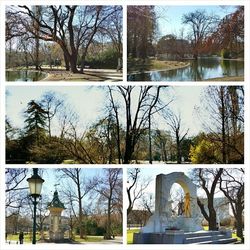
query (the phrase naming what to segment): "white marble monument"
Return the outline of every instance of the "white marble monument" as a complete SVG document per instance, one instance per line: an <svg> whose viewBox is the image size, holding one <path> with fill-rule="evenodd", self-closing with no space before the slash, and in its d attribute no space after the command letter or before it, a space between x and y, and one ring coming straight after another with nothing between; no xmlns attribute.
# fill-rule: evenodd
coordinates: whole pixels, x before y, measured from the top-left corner
<svg viewBox="0 0 250 250"><path fill-rule="evenodd" d="M202 230L201 222L203 217L197 204L197 188L195 184L182 172L174 172L166 175L163 174L157 175L156 180L155 208L155 212L149 219L146 225L141 229L141 233L163 233L169 230L181 230L185 232L192 232ZM183 189L185 194L184 205L184 214L177 216L172 217L172 209L171 202L172 204L170 193L171 188L174 183L178 183Z"/></svg>

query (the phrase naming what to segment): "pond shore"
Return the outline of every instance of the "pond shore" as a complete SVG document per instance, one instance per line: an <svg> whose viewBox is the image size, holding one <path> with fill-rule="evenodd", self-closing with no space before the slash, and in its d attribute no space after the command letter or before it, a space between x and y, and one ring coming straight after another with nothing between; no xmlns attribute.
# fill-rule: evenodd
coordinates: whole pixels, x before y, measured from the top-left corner
<svg viewBox="0 0 250 250"><path fill-rule="evenodd" d="M141 61L142 60L136 60L130 63L132 64L131 69L130 71L129 68L131 67L128 67L128 74L131 75L142 73L158 72L163 71L168 71L176 69L184 68L190 65L190 63L189 62L173 61L167 61L147 59L143 64Z"/></svg>
<svg viewBox="0 0 250 250"><path fill-rule="evenodd" d="M197 79L201 79L199 81L233 81L231 82L240 81L244 81L244 72L239 73L240 76L229 76L226 74L216 74L216 72L209 74L200 77L201 72L196 72L198 69L192 69L194 60L191 59L187 61L174 61L160 60L149 58L144 60L136 58L137 59L133 59L129 58L128 61L128 77L133 76L131 77L136 77L136 81L143 79L139 76L147 73L149 82L151 78L151 74L157 73L161 74L161 72L166 72L166 75L161 78L161 75L159 75L160 80L166 80L165 78L169 78L168 80L172 81L171 71L173 71L173 75L175 71L184 72L186 67L190 68L191 74L194 70L193 74L197 74L197 77L190 77L185 75L181 76L181 74L178 79L173 80L177 80L183 81L183 77L187 81L198 81ZM220 60L231 62L244 62L244 58L224 59L220 57L215 57L217 58L212 58L218 65L223 72L222 66L220 64ZM205 64L204 67L211 71L211 68ZM201 69L203 66L202 61L201 61ZM207 60L212 60L209 56ZM204 56L200 59L206 59ZM159 81L159 79L156 80ZM168 76L169 73L169 77Z"/></svg>
<svg viewBox="0 0 250 250"><path fill-rule="evenodd" d="M212 78L204 80L202 81L244 81L244 76L226 76L224 77Z"/></svg>
<svg viewBox="0 0 250 250"><path fill-rule="evenodd" d="M123 75L121 71L117 71L116 69L84 69L84 74L78 73L73 73L69 71L67 71L63 68L59 67L50 69L51 68L44 66L46 67L42 67L42 70L38 71L33 68L34 67L29 67L28 69L24 68L14 68L6 69L6 71L10 71L27 70L31 72L40 72L46 74L45 78L44 78L38 81L81 81L85 82L90 81L94 81L92 82L99 81L111 82L122 81L123 79Z"/></svg>

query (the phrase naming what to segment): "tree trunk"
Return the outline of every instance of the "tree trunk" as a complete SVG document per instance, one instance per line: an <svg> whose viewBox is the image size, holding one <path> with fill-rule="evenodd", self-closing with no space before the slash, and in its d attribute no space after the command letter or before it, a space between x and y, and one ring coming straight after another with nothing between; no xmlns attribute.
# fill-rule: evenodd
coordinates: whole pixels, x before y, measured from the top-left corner
<svg viewBox="0 0 250 250"><path fill-rule="evenodd" d="M77 186L77 190L78 200L79 216L79 224L80 238L83 239L84 237L83 219L82 200L81 189L79 176L79 172L77 172L77 184L76 182Z"/></svg>
<svg viewBox="0 0 250 250"><path fill-rule="evenodd" d="M177 154L177 163L180 164L181 164L181 144L180 146L181 143L180 142L178 133L176 133L176 140Z"/></svg>
<svg viewBox="0 0 250 250"><path fill-rule="evenodd" d="M64 57L65 67L66 71L69 71L70 70L70 66L69 61L66 55L66 53L64 53Z"/></svg>
<svg viewBox="0 0 250 250"><path fill-rule="evenodd" d="M83 53L81 57L81 64L80 73L82 73L83 75L84 71L86 57L86 53Z"/></svg>
<svg viewBox="0 0 250 250"><path fill-rule="evenodd" d="M118 163L121 164L122 154L121 155L120 140L120 132L119 121L118 114L116 114L116 121L117 121L116 125L117 141L117 145L118 159Z"/></svg>
<svg viewBox="0 0 250 250"><path fill-rule="evenodd" d="M70 64L70 69L72 73L80 73L77 68L77 56L71 55L69 62Z"/></svg>
<svg viewBox="0 0 250 250"><path fill-rule="evenodd" d="M111 198L109 198L108 203L108 209L107 213L108 211L107 223L106 232L105 239L110 240L108 239L112 239L111 224Z"/></svg>
<svg viewBox="0 0 250 250"><path fill-rule="evenodd" d="M131 150L127 145L126 147L124 156L124 160L123 163L125 164L129 164L131 160L132 152L131 154Z"/></svg>
<svg viewBox="0 0 250 250"><path fill-rule="evenodd" d="M38 70L39 70L39 38L36 38L36 42L34 43L36 43L35 48L35 69Z"/></svg>
<svg viewBox="0 0 250 250"><path fill-rule="evenodd" d="M152 145L151 130L151 114L150 112L148 117L149 129L149 163L152 164Z"/></svg>
<svg viewBox="0 0 250 250"><path fill-rule="evenodd" d="M200 208L201 212L204 217L208 222L209 226L209 230L215 230L217 229L216 216L216 212L213 207L213 201L210 200L213 199L213 196L209 196L211 197L207 197L208 201L208 214L207 212L204 205L199 199L197 199L197 203Z"/></svg>
<svg viewBox="0 0 250 250"><path fill-rule="evenodd" d="M224 92L224 88L222 85L220 88L221 110L221 119L222 123L221 125L222 143L222 163L226 164L227 162L226 144L226 119L224 98L225 94Z"/></svg>
<svg viewBox="0 0 250 250"><path fill-rule="evenodd" d="M133 151L132 140L131 136L127 136L126 141L125 151L124 158L124 162L122 163L126 164L129 164L131 160Z"/></svg>
<svg viewBox="0 0 250 250"><path fill-rule="evenodd" d="M236 216L235 215L236 223L236 231L237 237L241 238L242 243L244 243L243 227L242 213L243 209L242 207L241 207L237 209Z"/></svg>
<svg viewBox="0 0 250 250"><path fill-rule="evenodd" d="M214 208L209 208L209 230L217 230L217 226L216 223L217 225L216 218L216 210L215 212Z"/></svg>
<svg viewBox="0 0 250 250"><path fill-rule="evenodd" d="M40 63L39 62L39 49L40 45L39 36L40 29L39 22L38 24L36 20L34 26L36 35L35 40L35 69L38 70L39 70ZM38 19L39 21L41 14L41 6L35 6L35 11L36 19Z"/></svg>
<svg viewBox="0 0 250 250"><path fill-rule="evenodd" d="M74 53L70 54L68 50L65 46L61 46L62 49L64 53L64 56L66 71L68 67L69 68L70 65L70 71L73 73L79 73L78 69L77 68L77 53Z"/></svg>

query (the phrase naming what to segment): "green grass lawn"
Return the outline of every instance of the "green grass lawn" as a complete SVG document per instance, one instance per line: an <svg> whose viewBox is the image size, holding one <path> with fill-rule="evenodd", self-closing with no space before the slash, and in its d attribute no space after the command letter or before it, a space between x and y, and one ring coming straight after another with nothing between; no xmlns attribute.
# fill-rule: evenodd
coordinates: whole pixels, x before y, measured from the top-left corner
<svg viewBox="0 0 250 250"><path fill-rule="evenodd" d="M237 233L232 233L232 238L236 238L238 240L236 241L241 241L241 237L240 239L236 234Z"/></svg>
<svg viewBox="0 0 250 250"><path fill-rule="evenodd" d="M144 61L141 59L128 59L128 65L129 71L134 71L147 70L158 69L162 69L166 68L165 62L163 61L154 60L150 59L145 59Z"/></svg>
<svg viewBox="0 0 250 250"><path fill-rule="evenodd" d="M17 241L15 242L19 241L19 234L8 234L7 239L7 241ZM31 243L32 239L32 235L28 234L24 234L24 242L29 243ZM40 237L40 235L37 235L37 239L41 238Z"/></svg>
<svg viewBox="0 0 250 250"><path fill-rule="evenodd" d="M127 244L133 244L133 234L136 233L137 233L141 230L139 229L133 229L129 230L128 228L127 233Z"/></svg>
<svg viewBox="0 0 250 250"><path fill-rule="evenodd" d="M82 239L81 240L79 235L76 235L75 237L75 241L78 242L100 242L104 240L104 237L102 236L87 236L86 238ZM12 241L16 242L19 241L19 234L8 234L7 241ZM31 243L31 239L32 235L26 234L24 234L24 242L27 243ZM37 242L40 238L40 234L37 234L36 239L37 237ZM47 239L48 235L47 237L45 233L45 236Z"/></svg>

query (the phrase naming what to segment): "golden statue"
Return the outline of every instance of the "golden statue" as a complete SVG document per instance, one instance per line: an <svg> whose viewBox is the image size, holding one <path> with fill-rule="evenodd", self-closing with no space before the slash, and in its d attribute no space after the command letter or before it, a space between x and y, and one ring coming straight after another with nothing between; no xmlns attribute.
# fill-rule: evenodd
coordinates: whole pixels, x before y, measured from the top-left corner
<svg viewBox="0 0 250 250"><path fill-rule="evenodd" d="M191 201L190 193L186 193L184 203L184 211L185 217L191 217L191 210L190 199Z"/></svg>

